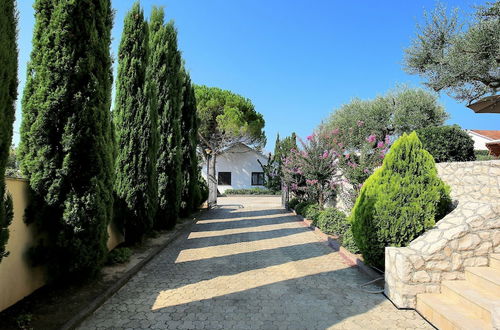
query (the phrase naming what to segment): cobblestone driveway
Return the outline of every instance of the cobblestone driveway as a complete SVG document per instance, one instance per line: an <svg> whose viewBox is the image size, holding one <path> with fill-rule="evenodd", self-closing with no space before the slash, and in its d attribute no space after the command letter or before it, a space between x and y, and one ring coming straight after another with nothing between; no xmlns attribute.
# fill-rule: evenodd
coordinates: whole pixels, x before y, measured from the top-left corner
<svg viewBox="0 0 500 330"><path fill-rule="evenodd" d="M256 197L238 198L220 198L218 208L206 213L193 227L191 232L178 239L163 251L118 292L81 325L81 329L292 329L400 329L431 328L416 312L398 310L381 294L366 294L357 287L368 280L354 268L347 266L338 254L319 240L314 233L301 226L294 216L279 208L279 199L272 197Z"/></svg>

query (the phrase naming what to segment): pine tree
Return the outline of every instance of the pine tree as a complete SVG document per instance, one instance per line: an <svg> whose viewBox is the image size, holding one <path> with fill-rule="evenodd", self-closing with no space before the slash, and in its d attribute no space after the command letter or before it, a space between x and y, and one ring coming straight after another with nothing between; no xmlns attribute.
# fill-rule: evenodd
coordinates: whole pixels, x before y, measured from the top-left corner
<svg viewBox="0 0 500 330"><path fill-rule="evenodd" d="M158 176L158 209L155 222L157 228L170 228L174 226L179 214L182 190L182 179L181 166L182 162L181 145L181 129L180 125L182 88L181 71L181 56L177 46L177 32L172 22L164 25L164 12L162 8L153 8L150 24L150 30L151 38L150 43L151 55L150 68L152 80L157 87L155 98L157 102L159 141L158 146L157 172Z"/></svg>
<svg viewBox="0 0 500 330"><path fill-rule="evenodd" d="M0 64L0 261L9 253L4 249L9 236L8 227L12 219L10 203L5 197L5 188L4 175L12 138L12 129L15 113L15 101L17 97L17 91L18 79L17 81L18 53L16 39L17 35L16 28L17 24L16 7L14 0L6 0L0 2L0 32Z"/></svg>
<svg viewBox="0 0 500 330"><path fill-rule="evenodd" d="M196 111L196 101L194 91L189 74L182 68L183 82L183 88L182 105L181 118L182 144L182 167L184 182L184 187L182 196L183 206L183 215L188 215L196 209L202 202L197 191L198 180L200 169L198 163L197 151L198 137L198 121Z"/></svg>
<svg viewBox="0 0 500 330"><path fill-rule="evenodd" d="M35 221L47 231L48 235L44 245L40 246L35 254L49 262L49 270L54 277L69 274L81 276L96 273L106 257L107 226L112 217L113 154L112 150L110 109L112 76L110 51L112 19L113 14L109 0L52 1L48 0L36 0L35 5L36 20L31 58L28 68L27 81L22 102L23 110L20 153L23 173L28 177L33 196L28 218Z"/></svg>
<svg viewBox="0 0 500 330"><path fill-rule="evenodd" d="M152 83L148 72L149 50L149 36L148 25L138 1L126 15L119 49L118 60L118 72L114 113L115 132L117 141L116 177L115 188L117 199L117 207L122 213L126 241L132 243L142 240L143 236L152 228L157 205L157 179L155 166L157 149L157 115Z"/></svg>

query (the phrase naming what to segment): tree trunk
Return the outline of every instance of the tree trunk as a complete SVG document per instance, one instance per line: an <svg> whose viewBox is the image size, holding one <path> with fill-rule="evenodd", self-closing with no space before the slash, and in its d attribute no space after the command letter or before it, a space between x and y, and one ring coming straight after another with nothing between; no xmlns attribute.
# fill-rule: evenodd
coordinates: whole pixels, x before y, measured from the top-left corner
<svg viewBox="0 0 500 330"><path fill-rule="evenodd" d="M209 155L209 159L207 164L208 166L208 186L209 192L208 203L208 207L211 208L217 205L217 189L216 168L216 156L214 153L213 155Z"/></svg>

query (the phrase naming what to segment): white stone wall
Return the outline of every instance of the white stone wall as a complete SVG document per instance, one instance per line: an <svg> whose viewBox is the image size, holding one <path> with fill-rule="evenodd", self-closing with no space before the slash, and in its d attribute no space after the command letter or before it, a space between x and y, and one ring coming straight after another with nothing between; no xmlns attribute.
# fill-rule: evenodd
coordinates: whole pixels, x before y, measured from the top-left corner
<svg viewBox="0 0 500 330"><path fill-rule="evenodd" d="M464 268L471 266L488 266L488 254L500 252L500 161L441 163L436 165L440 176L451 188L451 195L457 207L449 214L437 223L435 227L410 243L408 247L401 248L391 247L386 248L385 255L385 293L398 308L415 308L417 294L428 292L439 292L441 280L464 279Z"/></svg>
<svg viewBox="0 0 500 330"><path fill-rule="evenodd" d="M267 163L267 157L256 151L243 145L237 145L224 154L217 156L216 163L216 179L219 172L231 172L231 185L218 185L218 189L220 193L224 193L228 189L266 188L263 186L253 186L251 180L251 172L264 172L258 161L258 158L265 166ZM202 163L202 175L206 180L206 164Z"/></svg>

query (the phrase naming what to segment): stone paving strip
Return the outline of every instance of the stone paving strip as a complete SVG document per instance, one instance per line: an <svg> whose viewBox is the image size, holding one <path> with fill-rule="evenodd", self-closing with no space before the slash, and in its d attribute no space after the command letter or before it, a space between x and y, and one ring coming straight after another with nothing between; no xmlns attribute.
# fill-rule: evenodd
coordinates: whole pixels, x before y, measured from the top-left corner
<svg viewBox="0 0 500 330"><path fill-rule="evenodd" d="M295 216L279 207L280 199L275 197L228 197L219 199L219 207L204 214L192 228L191 232L179 238L157 256L81 325L80 329L433 329L417 312L410 310L398 310L381 294L368 294L359 289L359 285L369 280L354 267L347 266L338 254L318 239L314 233L300 225Z"/></svg>

